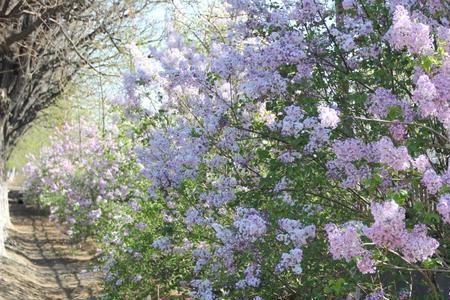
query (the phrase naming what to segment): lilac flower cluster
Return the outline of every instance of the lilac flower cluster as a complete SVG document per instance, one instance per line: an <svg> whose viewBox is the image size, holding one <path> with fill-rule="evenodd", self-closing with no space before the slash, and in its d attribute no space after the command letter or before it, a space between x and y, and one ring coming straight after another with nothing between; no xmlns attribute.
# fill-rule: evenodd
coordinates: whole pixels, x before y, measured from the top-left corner
<svg viewBox="0 0 450 300"><path fill-rule="evenodd" d="M165 188L173 186L176 187L185 179L194 177L201 160L200 156L205 150L204 142L199 138L195 138L191 136L192 128L187 127L181 127L177 128L171 128L167 130L155 130L150 133L149 148L140 148L136 150L141 163L145 166L143 173L152 183L152 194L154 194L157 188Z"/></svg>
<svg viewBox="0 0 450 300"><path fill-rule="evenodd" d="M236 283L236 287L241 289L247 287L257 287L260 285L261 279L260 280L261 272L260 267L252 264L252 265L247 266L244 271L245 278L241 280Z"/></svg>
<svg viewBox="0 0 450 300"><path fill-rule="evenodd" d="M443 184L443 181L441 176L437 175L435 171L433 169L429 169L424 172L421 182L427 189L427 191L431 194L435 194L439 191Z"/></svg>
<svg viewBox="0 0 450 300"><path fill-rule="evenodd" d="M442 218L446 223L450 224L450 195L448 194L446 194L441 197L437 206L437 211L441 214Z"/></svg>
<svg viewBox="0 0 450 300"><path fill-rule="evenodd" d="M296 106L289 106L285 108L286 115L283 119L280 125L281 129L281 134L287 136L298 136L300 132L304 129L304 125L302 121L304 115L300 107Z"/></svg>
<svg viewBox="0 0 450 300"><path fill-rule="evenodd" d="M366 104L368 107L368 112L374 116L379 119L383 119L387 118L392 110L396 108L402 113L403 121L408 122L413 122L416 116L411 106L411 104L404 100L400 101L393 93L386 89L382 88L377 88L374 94L370 96ZM407 133L405 125L399 122L395 123L392 123L389 128L391 135L395 141L403 141L406 137Z"/></svg>
<svg viewBox="0 0 450 300"><path fill-rule="evenodd" d="M405 230L405 225L404 221L405 215L405 211L403 208L399 207L397 203L393 201L390 201L379 204L380 203L372 203L371 208L371 212L376 222L370 227L365 229L364 232L376 245L386 247L393 250L400 248L402 245L402 236Z"/></svg>
<svg viewBox="0 0 450 300"><path fill-rule="evenodd" d="M196 290L192 292L191 291L191 296L197 298L195 299L208 300L212 300L216 298L213 292L211 282L208 280L192 280L191 284Z"/></svg>
<svg viewBox="0 0 450 300"><path fill-rule="evenodd" d="M382 289L380 289L370 294L365 297L365 300L381 300L386 299L385 296L384 290Z"/></svg>
<svg viewBox="0 0 450 300"><path fill-rule="evenodd" d="M416 225L412 231L407 231L405 223L405 210L401 208L393 201L387 201L383 203L372 203L371 207L371 211L375 221L370 227L361 227L362 233L372 241L376 246L385 247L393 251L400 250L407 261L414 262L418 262L423 261L432 256L435 252L439 245L438 241L433 238L427 236L427 229L425 225L421 224ZM372 258L372 254L367 250L364 247L357 229L353 224L344 225L340 228L334 224L327 224L325 228L328 234L329 250L335 260L342 258L348 261L355 257L361 257L357 265L362 273L371 273L375 271L374 266L375 263Z"/></svg>
<svg viewBox="0 0 450 300"><path fill-rule="evenodd" d="M365 251L363 247L362 242L360 238L356 228L351 225L345 226L341 228L334 224L327 224L325 227L328 237L329 244L329 248L330 252L335 260L343 258L348 262L354 257L362 256Z"/></svg>
<svg viewBox="0 0 450 300"><path fill-rule="evenodd" d="M235 219L233 224L236 228L240 238L246 241L254 242L258 239L263 237L267 229L266 222L255 209L243 208L238 208Z"/></svg>
<svg viewBox="0 0 450 300"><path fill-rule="evenodd" d="M292 243L296 247L300 247L306 244L308 240L314 238L316 235L316 227L313 225L303 226L301 222L294 220L283 218L278 221L279 226L281 230L286 233L281 234L281 233L276 236L277 240L282 241L286 244Z"/></svg>
<svg viewBox="0 0 450 300"><path fill-rule="evenodd" d="M439 245L438 241L433 238L427 236L427 231L426 226L422 224L416 225L412 231L408 231L405 226L405 210L401 208L393 201L388 201L381 204L376 203L372 203L371 209L375 222L372 226L364 229L365 235L371 239L375 245L386 247L392 250L400 250L408 261L415 262L424 260L433 255Z"/></svg>
<svg viewBox="0 0 450 300"><path fill-rule="evenodd" d="M442 66L434 72L432 76L424 74L419 77L416 83L416 88L413 93L413 100L419 105L420 111L423 117L436 117L444 126L448 131L450 128L450 108L449 104L450 96L449 94L450 90L447 83L450 78L450 59L446 58L445 59Z"/></svg>
<svg viewBox="0 0 450 300"><path fill-rule="evenodd" d="M286 253L282 254L280 262L278 263L275 270L278 272L281 272L285 270L292 270L296 274L302 273L301 262L303 255L301 248L303 245L307 244L308 241L316 236L316 228L314 225L304 226L298 221L284 218L279 220L278 223L281 230L286 233L281 233L276 236L277 240L282 241L287 245L289 244L293 244L295 248Z"/></svg>
<svg viewBox="0 0 450 300"><path fill-rule="evenodd" d="M328 175L333 178L338 179L345 178L341 185L345 188L354 188L364 179L369 178L371 173L371 169L369 165L362 165L358 168L353 162L361 161L365 161L369 163L377 163L391 168L396 171L404 171L410 168L412 160L405 146L396 147L388 137L382 137L380 140L367 144L357 139L335 140L333 143L332 148L338 159L332 160L327 163Z"/></svg>
<svg viewBox="0 0 450 300"><path fill-rule="evenodd" d="M329 245L329 250L335 260L343 258L348 262L354 258L358 258L357 267L363 274L375 272L375 263L370 252L370 251L364 249L363 245L356 228L353 224L345 224L340 228L334 224L327 224L325 227L328 237Z"/></svg>
<svg viewBox="0 0 450 300"><path fill-rule="evenodd" d="M384 137L379 140L380 141L375 142L370 145L372 156L373 154L372 161L378 162L385 165L390 167L397 171L403 171L409 168L411 159L408 152L407 148L405 146L395 147L391 139Z"/></svg>
<svg viewBox="0 0 450 300"><path fill-rule="evenodd" d="M116 140L117 128L111 127L108 134L102 137L100 132L94 128L75 128L67 123L51 139L52 145L42 150L39 158L30 158L30 163L25 167L25 171L30 175L27 182L28 193L46 193L63 195L64 201L58 202L44 203L50 206L51 214L50 218L64 227L71 236L75 234L83 236L90 230L83 227L92 229L103 214L102 206L109 201L125 199L129 196L131 186L119 180L123 176L128 176L131 181L134 175L120 168L125 161L132 160L134 156L124 157ZM73 138L75 132L82 137L81 141ZM114 152L114 156L107 155Z"/></svg>
<svg viewBox="0 0 450 300"><path fill-rule="evenodd" d="M154 248L156 248L163 251L167 251L171 249L171 244L172 244L169 238L167 237L162 237L158 238L150 245Z"/></svg>
<svg viewBox="0 0 450 300"><path fill-rule="evenodd" d="M335 128L339 122L339 114L337 110L321 105L318 107L319 113L319 117L312 117L304 118L304 113L300 107L294 105L286 106L284 118L278 122L272 122L269 127L273 131L280 130L281 134L285 136L289 136L298 137L302 134L308 134L309 143L305 145L303 150L308 153L312 153L326 145L329 140L329 136L330 132L328 128ZM287 162L293 157L284 157L280 160Z"/></svg>
<svg viewBox="0 0 450 300"><path fill-rule="evenodd" d="M402 5L398 5L395 10L393 19L394 19L393 25L387 34L387 38L391 45L400 50L406 47L411 54L428 55L432 53L434 49L430 34L430 29L428 25L418 22L412 21L408 11Z"/></svg>
<svg viewBox="0 0 450 300"><path fill-rule="evenodd" d="M189 226L191 226L197 224L202 224L205 220L202 216L200 211L193 207L191 207L187 209L185 217L185 224Z"/></svg>
<svg viewBox="0 0 450 300"><path fill-rule="evenodd" d="M192 255L196 258L197 258L197 261L194 268L194 272L197 274L201 271L204 266L209 262L212 256L212 255L209 248L204 244L200 244L199 247L192 251Z"/></svg>
<svg viewBox="0 0 450 300"><path fill-rule="evenodd" d="M338 124L340 121L339 115L339 111L338 111L333 108L327 106L321 105L318 108L319 114L319 118L322 126L326 128L332 128L332 129L336 128Z"/></svg>
<svg viewBox="0 0 450 300"><path fill-rule="evenodd" d="M303 257L303 252L302 250L298 248L294 248L288 252L282 254L280 262L277 265L275 270L278 272L282 272L286 270L291 270L296 274L300 274L303 270L301 266L301 262Z"/></svg>
<svg viewBox="0 0 450 300"><path fill-rule="evenodd" d="M208 206L215 207L220 207L231 201L235 199L235 194L234 189L237 184L235 177L225 177L223 176L216 180L217 181L212 182L212 186L217 190L215 191L211 191L207 193L203 193L200 195L200 199L205 202Z"/></svg>

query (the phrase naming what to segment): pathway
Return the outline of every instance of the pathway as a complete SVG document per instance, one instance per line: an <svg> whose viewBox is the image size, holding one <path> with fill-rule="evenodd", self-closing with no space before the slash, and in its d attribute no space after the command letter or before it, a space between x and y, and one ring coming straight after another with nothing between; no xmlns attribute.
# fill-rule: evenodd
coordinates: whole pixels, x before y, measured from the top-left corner
<svg viewBox="0 0 450 300"><path fill-rule="evenodd" d="M11 204L11 214L13 227L9 232L9 239L7 243L7 256L0 259L0 300L36 300L81 299L85 300L95 299L99 292L99 278L88 274L80 275L81 271L87 268L92 258L95 249L86 245L76 247L58 231L54 224L48 221L48 217L22 204Z"/></svg>

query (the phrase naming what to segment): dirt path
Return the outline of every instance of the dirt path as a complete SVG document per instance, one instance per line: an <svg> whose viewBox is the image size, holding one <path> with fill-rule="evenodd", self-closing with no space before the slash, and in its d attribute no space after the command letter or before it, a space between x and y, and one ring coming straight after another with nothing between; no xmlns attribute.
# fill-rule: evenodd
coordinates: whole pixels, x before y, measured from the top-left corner
<svg viewBox="0 0 450 300"><path fill-rule="evenodd" d="M81 271L86 269L92 257L94 248L84 245L80 248L73 245L56 229L54 224L50 223L47 217L40 215L32 209L18 204L13 204L11 208L13 227L9 232L10 237L7 247L7 256L0 259L0 300L26 300L31 299L35 300L80 299L95 299L99 292L98 277L90 275L80 275Z"/></svg>

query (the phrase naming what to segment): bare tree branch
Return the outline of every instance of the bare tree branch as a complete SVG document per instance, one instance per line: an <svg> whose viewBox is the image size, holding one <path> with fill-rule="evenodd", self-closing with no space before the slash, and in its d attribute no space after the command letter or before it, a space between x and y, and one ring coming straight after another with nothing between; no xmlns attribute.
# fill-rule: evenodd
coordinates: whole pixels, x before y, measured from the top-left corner
<svg viewBox="0 0 450 300"><path fill-rule="evenodd" d="M137 0L121 1L99 0L72 0L68 1L54 0L0 0L0 161L2 166L21 136L38 116L40 111L53 104L69 82L82 70L91 69L101 76L108 76L104 66L114 62L117 55L124 46L119 43L131 27L129 19L139 13L151 8L152 4L162 2L158 0Z"/></svg>

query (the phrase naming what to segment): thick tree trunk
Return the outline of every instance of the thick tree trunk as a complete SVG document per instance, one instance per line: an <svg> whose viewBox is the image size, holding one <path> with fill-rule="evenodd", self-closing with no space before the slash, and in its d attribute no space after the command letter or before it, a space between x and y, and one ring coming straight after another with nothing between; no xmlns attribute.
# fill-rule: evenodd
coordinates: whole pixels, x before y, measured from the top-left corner
<svg viewBox="0 0 450 300"><path fill-rule="evenodd" d="M0 218L4 219L4 223L6 227L10 227L12 225L10 217L9 201L8 196L9 191L8 187L7 182L1 182L0 185L0 198L2 202L2 211L0 214Z"/></svg>

